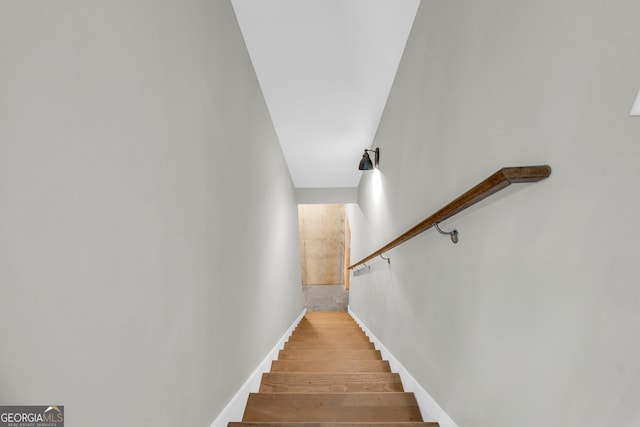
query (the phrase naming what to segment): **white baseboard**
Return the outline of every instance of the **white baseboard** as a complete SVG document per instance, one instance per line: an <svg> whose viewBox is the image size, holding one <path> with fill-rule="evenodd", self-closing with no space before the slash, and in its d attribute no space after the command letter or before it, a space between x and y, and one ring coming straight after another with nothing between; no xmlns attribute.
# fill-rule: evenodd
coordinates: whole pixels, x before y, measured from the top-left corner
<svg viewBox="0 0 640 427"><path fill-rule="evenodd" d="M271 351L245 382L232 399L218 415L211 425L211 427L226 427L229 422L234 421L241 421L243 416L247 400L250 393L258 391L263 373L270 371L272 361L277 360L279 351L284 348L284 344L307 312L305 308L302 313L285 333Z"/></svg>
<svg viewBox="0 0 640 427"><path fill-rule="evenodd" d="M388 360L392 371L399 373L404 387L405 391L414 393L423 417L424 421L437 421L441 427L458 427L449 416L404 367L389 351L354 313L349 306L349 313L359 325L370 339L381 352L383 359Z"/></svg>

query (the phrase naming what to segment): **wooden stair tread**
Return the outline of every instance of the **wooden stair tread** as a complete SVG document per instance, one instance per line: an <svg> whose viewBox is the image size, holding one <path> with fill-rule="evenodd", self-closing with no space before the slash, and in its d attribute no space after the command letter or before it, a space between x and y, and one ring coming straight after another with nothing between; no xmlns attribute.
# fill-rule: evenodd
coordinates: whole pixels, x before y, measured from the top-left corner
<svg viewBox="0 0 640 427"><path fill-rule="evenodd" d="M341 372L350 373L373 372L391 372L388 361L380 360L363 360L359 361L349 360L317 360L313 361L299 360L277 360L272 362L271 368L271 372L332 372L336 373Z"/></svg>
<svg viewBox="0 0 640 427"><path fill-rule="evenodd" d="M311 322L307 322L303 320L296 326L295 330L311 329L324 330L338 330L342 329L355 330L362 330L360 326L356 322L352 321L330 322L325 323Z"/></svg>
<svg viewBox="0 0 640 427"><path fill-rule="evenodd" d="M315 342L329 344L334 343L339 344L348 344L352 343L357 344L370 344L371 342L367 337L363 336L361 337L335 337L334 339L327 337L318 337L314 338L300 337L290 337L287 342L290 343L298 343L302 344L311 342Z"/></svg>
<svg viewBox="0 0 640 427"><path fill-rule="evenodd" d="M379 350L368 349L362 350L352 350L336 349L332 350L314 349L293 349L289 350L280 350L278 360L383 360Z"/></svg>
<svg viewBox="0 0 640 427"><path fill-rule="evenodd" d="M293 331L291 336L308 336L319 337L342 336L367 336L364 331L357 329L348 328L332 329L320 329L316 328L310 329L297 329Z"/></svg>
<svg viewBox="0 0 640 427"><path fill-rule="evenodd" d="M370 340L365 333L361 332L337 333L338 332L325 333L309 332L294 332L288 339L309 339L332 340L340 340L361 339Z"/></svg>
<svg viewBox="0 0 640 427"><path fill-rule="evenodd" d="M361 373L355 374L333 373L291 373L274 372L263 374L259 392L275 393L280 392L308 393L331 392L404 392L400 376L396 373Z"/></svg>
<svg viewBox="0 0 640 427"><path fill-rule="evenodd" d="M343 335L354 335L358 334L366 336L365 332L359 329L347 328L338 328L340 329L332 328L304 328L300 329L297 329L292 332L292 335L303 335L320 336Z"/></svg>
<svg viewBox="0 0 640 427"><path fill-rule="evenodd" d="M355 325L359 327L361 326L351 318L347 319L335 319L327 321L323 321L318 319L312 319L305 317L298 323L297 327L305 325L325 325L344 324Z"/></svg>
<svg viewBox="0 0 640 427"><path fill-rule="evenodd" d="M230 422L227 427L272 427L276 426L289 427L404 427L439 427L438 422Z"/></svg>
<svg viewBox="0 0 640 427"><path fill-rule="evenodd" d="M347 329L362 330L360 326L355 322L342 322L320 323L313 323L307 322L303 320L297 325L295 329L319 329L323 330L340 329Z"/></svg>
<svg viewBox="0 0 640 427"><path fill-rule="evenodd" d="M304 326L341 326L339 325L359 327L358 323L353 320L345 319L340 319L318 320L311 320L306 318L300 321L297 327Z"/></svg>
<svg viewBox="0 0 640 427"><path fill-rule="evenodd" d="M341 327L342 328L298 328L293 331L293 335L305 334L306 335L353 335L357 334L362 335L366 335L361 329Z"/></svg>
<svg viewBox="0 0 640 427"><path fill-rule="evenodd" d="M328 320L339 319L344 319L348 320L353 321L353 319L348 313L344 312L329 312L313 311L306 313L304 318L308 320L324 321Z"/></svg>
<svg viewBox="0 0 640 427"><path fill-rule="evenodd" d="M364 331L355 323L342 323L320 324L307 324L303 323L298 325L293 331L299 331L308 330L312 331L316 330L325 332L326 331Z"/></svg>
<svg viewBox="0 0 640 427"><path fill-rule="evenodd" d="M250 393L242 421L281 421L342 422L394 422L423 421L413 393L393 392L382 393Z"/></svg>
<svg viewBox="0 0 640 427"><path fill-rule="evenodd" d="M319 321L310 320L307 318L303 318L295 327L308 327L323 326L321 327L346 325L355 327L360 328L360 325L352 319L337 320L325 322Z"/></svg>
<svg viewBox="0 0 640 427"><path fill-rule="evenodd" d="M370 342L349 342L341 341L339 342L311 340L312 341L287 341L284 345L284 349L334 349L347 349L351 350L364 349L374 349L374 344Z"/></svg>
<svg viewBox="0 0 640 427"><path fill-rule="evenodd" d="M342 329L349 330L362 330L360 326L356 323L352 321L353 322L345 322L319 323L315 323L301 322L296 326L294 330L301 330L306 329L315 330L338 330Z"/></svg>
<svg viewBox="0 0 640 427"><path fill-rule="evenodd" d="M368 336L363 333L350 333L346 334L334 333L328 334L306 333L294 333L289 337L288 341L306 341L310 340L327 341L364 341L369 342L370 340Z"/></svg>

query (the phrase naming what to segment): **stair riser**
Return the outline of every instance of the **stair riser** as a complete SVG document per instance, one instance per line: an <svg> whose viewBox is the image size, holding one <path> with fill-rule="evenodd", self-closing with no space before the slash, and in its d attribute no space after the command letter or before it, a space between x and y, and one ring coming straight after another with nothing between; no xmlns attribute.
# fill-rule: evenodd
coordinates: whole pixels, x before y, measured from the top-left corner
<svg viewBox="0 0 640 427"><path fill-rule="evenodd" d="M316 361L312 362L308 361L278 361L272 361L271 372L312 372L353 373L376 372L391 372L388 361Z"/></svg>
<svg viewBox="0 0 640 427"><path fill-rule="evenodd" d="M335 329L346 328L361 329L360 325L359 325L354 321L346 322L320 323L311 323L302 321L295 327L300 328L316 328L329 329L333 328Z"/></svg>
<svg viewBox="0 0 640 427"><path fill-rule="evenodd" d="M380 351L376 350L322 350L315 349L311 350L280 350L278 360L361 360L382 360Z"/></svg>
<svg viewBox="0 0 640 427"><path fill-rule="evenodd" d="M365 335L348 337L350 336L320 337L314 337L306 336L294 335L289 338L288 342L308 342L312 341L317 342L362 342L367 343L371 342Z"/></svg>
<svg viewBox="0 0 640 427"><path fill-rule="evenodd" d="M298 327L292 332L297 333L297 332L314 333L325 334L348 333L359 333L364 334L364 331L358 328L352 327L327 328L309 327Z"/></svg>
<svg viewBox="0 0 640 427"><path fill-rule="evenodd" d="M260 389L260 393L271 393L282 392L291 393L352 392L404 392L399 374L386 373L342 374L334 374L318 373L314 374L304 373L268 373L263 375Z"/></svg>
<svg viewBox="0 0 640 427"><path fill-rule="evenodd" d="M320 423L298 422L283 423L283 422L276 423L244 422L233 422L228 424L228 427L297 427L400 427L439 427L439 424L435 422L407 422L400 424L394 422L386 423L375 422L371 423L349 423L351 422L329 423L324 422Z"/></svg>
<svg viewBox="0 0 640 427"><path fill-rule="evenodd" d="M290 349L311 349L330 350L332 349L337 350L356 350L360 349L364 350L369 349L374 349L374 343L363 343L341 342L315 342L289 342L285 343L284 348L285 350Z"/></svg>
<svg viewBox="0 0 640 427"><path fill-rule="evenodd" d="M313 327L320 326L349 326L360 327L355 321L351 320L340 320L318 321L307 321L303 320L297 325L298 327L303 326L309 326Z"/></svg>
<svg viewBox="0 0 640 427"><path fill-rule="evenodd" d="M405 427L439 427L439 423L429 422L411 422L399 424L397 423L361 423L357 422L353 423L320 423L298 422L261 423L259 422L254 423L250 422L240 422L236 423L229 423L228 427L307 427L396 427L400 426Z"/></svg>

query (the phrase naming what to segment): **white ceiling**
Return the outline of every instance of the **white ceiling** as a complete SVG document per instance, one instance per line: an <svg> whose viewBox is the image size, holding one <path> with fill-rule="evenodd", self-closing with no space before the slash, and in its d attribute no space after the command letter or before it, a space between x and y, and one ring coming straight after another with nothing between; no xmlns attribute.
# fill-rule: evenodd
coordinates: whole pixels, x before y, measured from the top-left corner
<svg viewBox="0 0 640 427"><path fill-rule="evenodd" d="M416 13L420 0L231 0L290 171L295 188L337 187L357 187L361 172L356 169L365 148L370 148Z"/></svg>

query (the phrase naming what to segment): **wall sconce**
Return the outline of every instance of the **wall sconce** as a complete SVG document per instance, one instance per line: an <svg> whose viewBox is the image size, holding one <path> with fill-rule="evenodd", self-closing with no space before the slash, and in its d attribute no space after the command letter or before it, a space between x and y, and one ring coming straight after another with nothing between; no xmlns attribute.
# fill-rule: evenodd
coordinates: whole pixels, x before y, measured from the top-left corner
<svg viewBox="0 0 640 427"><path fill-rule="evenodd" d="M363 156L359 164L358 170L371 170L377 167L379 162L380 152L379 147L374 150L369 150L365 149ZM368 152L375 152L374 158L374 162L372 162Z"/></svg>
<svg viewBox="0 0 640 427"><path fill-rule="evenodd" d="M630 114L630 116L640 116L640 91L639 91L632 108Z"/></svg>
<svg viewBox="0 0 640 427"><path fill-rule="evenodd" d="M454 231L448 232L444 231L439 228L438 223L434 223L434 226L439 233L442 234L446 235L450 235L450 236L452 243L457 244L459 240L458 237L458 233L457 229L452 230Z"/></svg>

